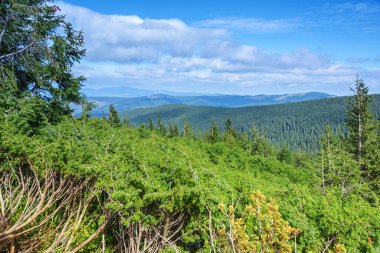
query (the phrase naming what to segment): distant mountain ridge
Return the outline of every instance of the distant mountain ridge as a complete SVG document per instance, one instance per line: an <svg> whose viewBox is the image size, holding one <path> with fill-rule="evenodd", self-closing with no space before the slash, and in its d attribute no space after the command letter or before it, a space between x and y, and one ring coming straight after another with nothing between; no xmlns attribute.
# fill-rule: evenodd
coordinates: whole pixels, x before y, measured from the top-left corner
<svg viewBox="0 0 380 253"><path fill-rule="evenodd" d="M317 92L310 92L308 93L273 95L256 95L252 96L248 95L210 95L188 96L175 96L164 94L154 94L146 96L130 97L109 97L105 96L99 97L89 97L90 101L94 102L97 107L92 111L93 116L99 116L104 113L107 113L109 104L113 104L118 111L130 110L140 108L150 108L165 105L182 105L203 106L224 107L235 108L233 107L255 106L262 105L281 104L312 100L335 97L333 95Z"/></svg>
<svg viewBox="0 0 380 253"><path fill-rule="evenodd" d="M144 89L132 87L125 86L121 87L114 87L92 88L85 87L80 91L88 97L134 97L149 96L157 94L165 94L173 96L189 96L210 95L218 95L216 94L205 94L186 92L177 92L165 90L160 90Z"/></svg>
<svg viewBox="0 0 380 253"><path fill-rule="evenodd" d="M287 144L293 149L300 149L306 151L317 152L320 138L323 132L323 129L328 123L335 131L344 129L344 122L346 114L347 97L335 97L324 99L282 104L233 108L202 106L176 105L165 105L153 108L138 109L120 112L121 118L127 119L134 125L146 124L150 118L155 124L158 113L165 124L177 124L181 130L185 120L189 121L193 127L195 131L203 132L209 128L211 118L219 127L220 131L223 131L228 116L232 121L233 125L237 131L245 132L254 124L275 144L281 146ZM380 94L373 95L373 100L372 109L378 119L380 116Z"/></svg>

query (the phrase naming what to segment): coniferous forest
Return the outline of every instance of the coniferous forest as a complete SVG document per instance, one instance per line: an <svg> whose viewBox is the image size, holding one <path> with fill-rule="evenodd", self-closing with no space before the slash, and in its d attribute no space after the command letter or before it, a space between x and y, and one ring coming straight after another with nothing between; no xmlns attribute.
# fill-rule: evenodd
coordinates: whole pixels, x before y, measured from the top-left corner
<svg viewBox="0 0 380 253"><path fill-rule="evenodd" d="M170 124L176 125L181 129L187 120L192 125L195 133L201 134L209 128L212 120L222 132L227 118L231 119L236 130L241 133L247 132L254 125L274 144L278 147L286 145L293 150L305 151L313 153L318 152L320 145L319 141L326 125L330 125L334 133L346 132L345 122L347 105L351 97L335 97L332 98L277 105L257 106L234 108L214 107L179 105L169 105L150 108L144 108L132 110L122 111L120 113L121 118L127 120L132 124L137 125L149 123L149 120L156 122L159 115L162 120L166 123L166 127L170 127ZM379 118L380 99L380 95L371 95L373 98L371 109L377 118Z"/></svg>
<svg viewBox="0 0 380 253"><path fill-rule="evenodd" d="M112 105L107 116L102 118L89 118L93 105L79 92L85 78L73 74L72 67L84 57L83 35L57 13L59 7L43 0L28 0L16 1L4 0L0 5L0 252L274 252L380 252L380 125L374 114L372 98L364 81L359 78L352 83L353 94L346 106L345 130L340 133L327 124L318 141L318 151L314 153L292 151L288 146L278 147L273 145L259 128L253 126L243 132L235 128L233 120L227 116L221 129L210 116L210 125L202 134L196 133L188 121L181 127L163 122L161 118L136 127L122 120ZM72 117L71 103L82 105L82 117Z"/></svg>

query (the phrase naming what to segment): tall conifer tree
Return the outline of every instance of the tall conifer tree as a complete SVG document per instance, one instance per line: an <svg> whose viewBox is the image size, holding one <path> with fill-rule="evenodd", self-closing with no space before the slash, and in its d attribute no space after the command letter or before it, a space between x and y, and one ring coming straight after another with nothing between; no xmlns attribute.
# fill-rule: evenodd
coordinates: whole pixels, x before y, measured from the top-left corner
<svg viewBox="0 0 380 253"><path fill-rule="evenodd" d="M346 124L349 131L348 142L348 146L349 150L359 165L360 173L363 181L368 188L363 191L365 197L373 203L378 203L380 201L379 197L380 189L380 150L379 123L374 118L374 116L371 110L372 97L368 95L368 89L363 80L358 78L355 82L355 87L352 89L355 93L353 98L349 101L349 105Z"/></svg>
<svg viewBox="0 0 380 253"><path fill-rule="evenodd" d="M369 179L368 168L372 161L376 140L376 124L373 113L371 111L371 107L372 97L368 95L368 89L363 80L357 78L355 81L355 87L351 89L354 93L353 98L349 100L349 105L347 114L346 125L349 131L348 142L348 147L357 162L358 162L364 178Z"/></svg>

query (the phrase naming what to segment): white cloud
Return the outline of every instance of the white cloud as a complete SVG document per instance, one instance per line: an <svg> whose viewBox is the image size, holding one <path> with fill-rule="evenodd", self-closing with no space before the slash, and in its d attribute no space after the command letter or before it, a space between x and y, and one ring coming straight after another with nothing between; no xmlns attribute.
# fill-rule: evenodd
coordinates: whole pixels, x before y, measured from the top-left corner
<svg viewBox="0 0 380 253"><path fill-rule="evenodd" d="M226 32L218 29L199 29L190 27L182 21L177 19L142 19L136 16L106 15L94 12L88 9L60 2L58 4L69 21L73 23L77 29L81 29L85 32L85 36L88 58L94 61L104 61L133 62L152 61L156 60L163 55L186 56L192 55L195 49L204 43L215 38L219 39L226 36Z"/></svg>
<svg viewBox="0 0 380 253"><path fill-rule="evenodd" d="M216 92L212 87L225 88L222 92L230 92L237 88L242 88L254 87L256 92L275 93L282 93L286 90L292 88L297 92L315 90L333 92L332 86L343 87L348 90L347 86L353 83L356 73L362 74L368 84L377 87L380 76L380 69L365 69L357 67L346 66L334 61L331 56L314 53L305 47L286 53L277 53L269 52L251 45L244 45L233 40L229 31L247 25L251 31L264 32L295 28L298 24L279 20L269 21L254 19L237 20L232 19L203 21L192 26L178 19L143 19L137 16L105 15L80 7L60 2L59 6L75 28L83 30L85 38L87 51L87 58L78 66L77 71L87 76L92 82L104 85L105 79L110 86L113 81L129 85L156 85L163 89L166 84L176 88L183 86L182 90L195 91L190 89L197 88L196 92Z"/></svg>

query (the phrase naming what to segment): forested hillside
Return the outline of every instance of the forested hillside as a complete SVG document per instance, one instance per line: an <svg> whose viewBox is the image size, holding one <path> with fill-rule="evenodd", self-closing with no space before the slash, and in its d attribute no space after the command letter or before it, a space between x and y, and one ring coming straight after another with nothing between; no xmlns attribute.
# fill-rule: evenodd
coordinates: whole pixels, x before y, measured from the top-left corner
<svg viewBox="0 0 380 253"><path fill-rule="evenodd" d="M337 97L332 98L295 103L277 105L234 108L206 107L199 107L179 105L172 105L153 108L139 109L121 112L121 117L128 120L135 125L147 124L150 118L155 122L157 121L157 116L160 115L162 121L168 124L175 123L181 130L185 121L189 121L195 131L203 132L210 127L211 118L222 132L227 118L230 118L236 130L240 132L245 132L254 124L263 132L268 139L278 146L282 146L288 144L292 149L316 152L319 145L320 136L322 135L324 127L328 124L332 127L333 131L344 131L344 121L346 113L347 97ZM372 108L376 115L380 115L380 95L373 95L373 103Z"/></svg>

